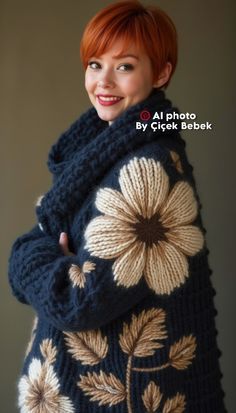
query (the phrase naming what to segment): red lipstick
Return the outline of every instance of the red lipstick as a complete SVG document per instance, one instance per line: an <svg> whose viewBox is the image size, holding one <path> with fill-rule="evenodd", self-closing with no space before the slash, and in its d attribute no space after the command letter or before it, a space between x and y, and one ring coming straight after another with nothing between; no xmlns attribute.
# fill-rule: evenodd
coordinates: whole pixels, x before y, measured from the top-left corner
<svg viewBox="0 0 236 413"><path fill-rule="evenodd" d="M121 100L124 98L112 95L105 95L99 94L98 96L97 94L97 99L100 104L104 106L110 106L116 104Z"/></svg>

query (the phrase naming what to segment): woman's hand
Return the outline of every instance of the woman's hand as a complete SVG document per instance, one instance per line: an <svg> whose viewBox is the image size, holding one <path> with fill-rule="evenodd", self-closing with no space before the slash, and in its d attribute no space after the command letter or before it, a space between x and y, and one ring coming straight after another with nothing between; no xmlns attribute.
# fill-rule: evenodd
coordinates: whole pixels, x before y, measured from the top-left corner
<svg viewBox="0 0 236 413"><path fill-rule="evenodd" d="M68 238L67 233L63 232L60 234L59 243L65 255L70 256L76 255L70 251L69 252L68 243Z"/></svg>

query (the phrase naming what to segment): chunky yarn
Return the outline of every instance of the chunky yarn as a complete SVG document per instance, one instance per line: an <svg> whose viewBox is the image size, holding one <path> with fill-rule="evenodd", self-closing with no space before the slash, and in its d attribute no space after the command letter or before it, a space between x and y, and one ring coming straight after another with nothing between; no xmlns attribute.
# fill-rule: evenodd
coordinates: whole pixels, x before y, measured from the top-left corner
<svg viewBox="0 0 236 413"><path fill-rule="evenodd" d="M144 101L129 108L110 126L99 118L94 108L88 110L65 132L51 148L48 159L48 166L53 176L52 187L36 200L37 224L25 234L18 237L13 244L9 260L9 280L13 293L19 301L35 308L35 318L18 383L18 405L21 413L159 413L225 413L219 358L221 353L217 346L216 313L214 302L215 291L212 285L204 227L201 216L201 206L191 165L187 158L184 140L180 137L180 124L176 130L155 131L148 127L145 132L135 129L142 111L170 113L177 111L162 91L156 90ZM59 245L59 234L67 231L71 255L64 255Z"/></svg>

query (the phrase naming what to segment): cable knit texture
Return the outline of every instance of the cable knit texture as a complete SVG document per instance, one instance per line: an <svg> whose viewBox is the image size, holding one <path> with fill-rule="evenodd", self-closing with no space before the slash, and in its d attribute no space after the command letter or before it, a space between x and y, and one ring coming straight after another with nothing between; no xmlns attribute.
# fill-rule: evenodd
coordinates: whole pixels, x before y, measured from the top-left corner
<svg viewBox="0 0 236 413"><path fill-rule="evenodd" d="M62 134L49 152L48 167L53 176L52 187L36 201L37 224L13 243L9 259L9 280L13 293L19 301L35 308L35 318L22 370L18 380L18 404L21 413L225 413L219 358L221 353L217 346L217 333L215 322L214 289L212 285L205 234L201 216L201 206L192 167L187 158L186 145L178 130L154 131L149 127L145 132L135 129L142 110L148 110L153 117L155 112L171 113L177 111L162 91L152 91L147 99L127 109L111 126L99 118L94 108L89 109ZM68 234L71 255L64 255L59 243L59 235L63 231Z"/></svg>

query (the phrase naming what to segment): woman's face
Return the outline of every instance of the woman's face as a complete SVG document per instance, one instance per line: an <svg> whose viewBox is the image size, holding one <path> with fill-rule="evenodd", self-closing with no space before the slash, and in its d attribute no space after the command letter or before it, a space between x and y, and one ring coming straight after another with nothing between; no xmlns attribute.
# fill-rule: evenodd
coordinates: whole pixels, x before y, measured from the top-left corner
<svg viewBox="0 0 236 413"><path fill-rule="evenodd" d="M121 56L117 57L121 47L121 43L116 43L111 49L102 55L98 56L92 56L89 60L85 75L85 87L92 104L97 111L99 117L110 124L118 117L129 107L145 99L151 93L153 86L152 80L153 78L151 62L148 56L140 51L135 47L128 48Z"/></svg>

